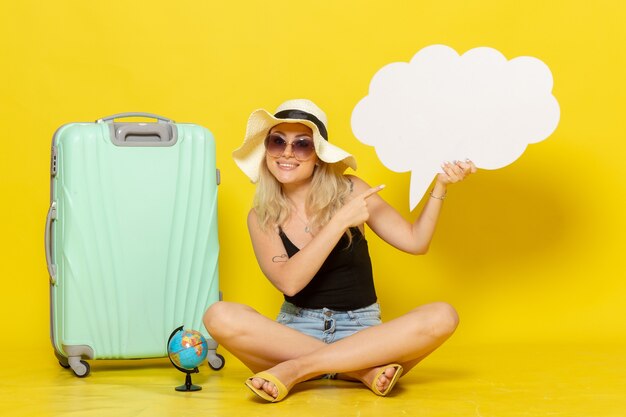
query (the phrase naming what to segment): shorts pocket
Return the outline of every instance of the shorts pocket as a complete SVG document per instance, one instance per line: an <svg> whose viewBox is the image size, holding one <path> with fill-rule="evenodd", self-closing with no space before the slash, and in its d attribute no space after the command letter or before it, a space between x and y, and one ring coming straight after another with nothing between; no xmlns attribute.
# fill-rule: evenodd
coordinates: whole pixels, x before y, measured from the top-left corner
<svg viewBox="0 0 626 417"><path fill-rule="evenodd" d="M378 325L382 323L380 316L376 316L372 315L373 316L367 316L357 317L356 320L359 325L365 327L370 327Z"/></svg>
<svg viewBox="0 0 626 417"><path fill-rule="evenodd" d="M294 319L294 315L289 313L281 312L280 312L276 320L279 323L285 325L290 324Z"/></svg>
<svg viewBox="0 0 626 417"><path fill-rule="evenodd" d="M378 303L377 303L365 308L360 311L355 312L356 314L356 320L359 325L365 327L371 327L382 323L381 316L380 307Z"/></svg>

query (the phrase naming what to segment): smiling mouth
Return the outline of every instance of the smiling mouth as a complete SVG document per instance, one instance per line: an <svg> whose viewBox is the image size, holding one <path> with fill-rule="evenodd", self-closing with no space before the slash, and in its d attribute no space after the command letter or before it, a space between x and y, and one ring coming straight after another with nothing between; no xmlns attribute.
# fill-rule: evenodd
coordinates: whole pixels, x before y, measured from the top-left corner
<svg viewBox="0 0 626 417"><path fill-rule="evenodd" d="M285 163L277 162L278 167L282 169L294 169L298 167L299 165L300 164L292 163Z"/></svg>

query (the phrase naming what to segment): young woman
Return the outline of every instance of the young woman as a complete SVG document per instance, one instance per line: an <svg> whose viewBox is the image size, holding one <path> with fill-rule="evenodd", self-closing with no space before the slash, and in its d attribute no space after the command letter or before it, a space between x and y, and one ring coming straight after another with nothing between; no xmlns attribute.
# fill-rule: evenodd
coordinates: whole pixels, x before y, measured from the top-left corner
<svg viewBox="0 0 626 417"><path fill-rule="evenodd" d="M246 385L261 398L271 402L282 401L295 384L321 376L360 381L378 395L384 396L390 393L397 380L438 347L455 331L459 317L450 305L440 302L420 306L389 322L381 323L367 243L364 234L364 224L390 245L413 254L424 254L428 249L449 184L460 181L477 170L471 161L444 164L420 216L414 223L408 222L377 194L384 186L371 187L358 177L344 174L346 167L357 168L353 156L330 143L328 139L326 115L309 100L291 100L282 104L273 115L261 109L250 115L244 144L233 153L236 163L257 186L253 207L248 216L248 226L256 258L263 273L284 296L285 300L277 321L270 320L249 307L231 302L217 302L205 314L204 323L213 338L238 358L256 374L246 381Z"/></svg>

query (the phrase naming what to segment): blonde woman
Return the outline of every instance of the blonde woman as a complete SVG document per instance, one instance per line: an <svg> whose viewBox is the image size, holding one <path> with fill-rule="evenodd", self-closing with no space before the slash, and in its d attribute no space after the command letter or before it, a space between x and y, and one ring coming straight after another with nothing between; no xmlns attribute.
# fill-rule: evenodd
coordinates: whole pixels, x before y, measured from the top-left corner
<svg viewBox="0 0 626 417"><path fill-rule="evenodd" d="M282 104L273 115L261 108L250 115L244 144L233 153L236 163L257 186L253 207L248 216L248 227L256 258L263 273L285 297L277 321L266 318L248 306L229 302L219 302L211 306L205 314L204 323L213 338L238 358L256 374L246 381L246 385L259 397L272 402L282 401L295 384L321 376L360 381L378 395L388 395L401 375L406 373L449 338L458 324L457 312L448 304L440 302L420 306L393 320L381 323L367 243L364 234L364 224L390 245L411 254L424 254L428 250L449 184L460 181L477 170L471 161L444 164L419 218L413 223L408 222L377 194L384 186L371 187L358 177L344 174L346 167L357 168L353 156L328 141L326 115L309 100L291 100Z"/></svg>

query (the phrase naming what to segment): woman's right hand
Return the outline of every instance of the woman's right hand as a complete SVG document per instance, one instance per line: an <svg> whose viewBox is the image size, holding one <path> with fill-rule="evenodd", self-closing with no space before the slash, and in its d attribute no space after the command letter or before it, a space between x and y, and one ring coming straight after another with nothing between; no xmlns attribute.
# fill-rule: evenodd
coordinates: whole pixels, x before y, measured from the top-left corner
<svg viewBox="0 0 626 417"><path fill-rule="evenodd" d="M360 226L368 220L370 215L367 203L367 199L381 190L386 186L384 185L378 185L380 186L373 187L356 196L342 207L334 217L347 229L353 227Z"/></svg>

